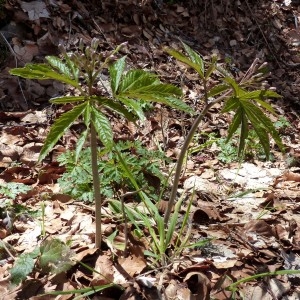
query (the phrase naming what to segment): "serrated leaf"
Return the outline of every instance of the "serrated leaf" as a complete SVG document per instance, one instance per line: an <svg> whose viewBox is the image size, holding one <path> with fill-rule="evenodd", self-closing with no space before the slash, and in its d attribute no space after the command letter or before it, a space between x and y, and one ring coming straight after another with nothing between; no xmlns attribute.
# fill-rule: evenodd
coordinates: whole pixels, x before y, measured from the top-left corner
<svg viewBox="0 0 300 300"><path fill-rule="evenodd" d="M155 101L157 102L169 105L169 106L174 108L188 113L192 115L195 114L194 110L188 105L181 100L175 97L169 96L170 97L156 98Z"/></svg>
<svg viewBox="0 0 300 300"><path fill-rule="evenodd" d="M71 80L73 80L77 81L78 78L74 78L74 75L72 71L66 63L62 61L59 57L55 56L46 56L46 59L49 65L53 67L52 68L56 69L63 75Z"/></svg>
<svg viewBox="0 0 300 300"><path fill-rule="evenodd" d="M21 68L15 68L10 70L9 73L13 75L19 76L24 78L33 79L45 80L46 79L52 79L57 80L64 83L69 84L77 88L79 87L79 85L76 81L69 78L60 74L54 70L53 70L51 66L44 64L26 64L25 67Z"/></svg>
<svg viewBox="0 0 300 300"><path fill-rule="evenodd" d="M17 284L18 284L26 278L33 270L35 263L35 261L31 255L31 253L24 253L26 254L21 254L17 260L16 260L14 265L10 270L12 283Z"/></svg>
<svg viewBox="0 0 300 300"><path fill-rule="evenodd" d="M120 95L130 90L132 91L146 86L150 86L150 85L159 83L159 81L156 75L142 70L131 70L128 72L123 76L121 81L119 85L119 89L117 94Z"/></svg>
<svg viewBox="0 0 300 300"><path fill-rule="evenodd" d="M174 57L176 59L189 66L195 70L199 75L201 78L201 79L205 78L203 77L203 73L201 68L202 67L195 63L186 56L183 54L173 49L165 48L164 50L170 55ZM202 73L202 77L201 75Z"/></svg>
<svg viewBox="0 0 300 300"><path fill-rule="evenodd" d="M76 106L71 110L65 113L58 118L51 127L50 130L49 134L48 134L41 151L39 158L39 162L47 156L47 155L65 132L74 122L81 114L83 114L88 104L87 102L81 104Z"/></svg>
<svg viewBox="0 0 300 300"><path fill-rule="evenodd" d="M126 105L127 108L132 111L137 115L139 119L144 120L145 118L142 107L141 106L136 100L125 97L118 97L117 99L119 100Z"/></svg>
<svg viewBox="0 0 300 300"><path fill-rule="evenodd" d="M111 79L110 81L113 94L116 94L125 68L125 61L126 57L124 56L118 60L109 67L109 71Z"/></svg>
<svg viewBox="0 0 300 300"><path fill-rule="evenodd" d="M49 240L45 240L40 247L41 254L39 260L39 265L44 273L51 272L57 274L67 270L72 266L72 262L70 259L72 253L69 247L67 246L61 241L57 239L53 239Z"/></svg>
<svg viewBox="0 0 300 300"><path fill-rule="evenodd" d="M192 62L196 64L199 68L200 71L201 72L197 71L201 77L202 79L204 76L204 64L203 60L199 54L192 49L186 44L182 42L183 45L185 50L188 54Z"/></svg>
<svg viewBox="0 0 300 300"><path fill-rule="evenodd" d="M113 144L113 134L110 122L104 114L103 114L94 107L91 107L91 119L94 126L101 141L104 145L106 147L111 148Z"/></svg>
<svg viewBox="0 0 300 300"><path fill-rule="evenodd" d="M66 61L67 66L68 66L71 71L73 75L73 77L77 83L79 79L79 75L80 71L77 65L77 64L73 63L75 62L71 60L71 56L66 53L65 53L64 57Z"/></svg>
<svg viewBox="0 0 300 300"><path fill-rule="evenodd" d="M87 98L86 96L62 96L64 97L59 97L51 98L50 101L51 103L58 104L63 104L67 103L80 102L88 99Z"/></svg>

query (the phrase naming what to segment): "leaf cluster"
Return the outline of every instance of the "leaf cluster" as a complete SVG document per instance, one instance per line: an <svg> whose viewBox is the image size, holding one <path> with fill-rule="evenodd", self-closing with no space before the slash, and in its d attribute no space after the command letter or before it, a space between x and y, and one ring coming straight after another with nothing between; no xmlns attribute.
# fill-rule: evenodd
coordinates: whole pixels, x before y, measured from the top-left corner
<svg viewBox="0 0 300 300"><path fill-rule="evenodd" d="M40 272L44 274L52 273L53 274L58 274L67 271L73 264L71 257L73 253L69 246L62 242L58 239L48 239L43 241L39 247L35 248L32 252L26 253L21 254L15 262L13 267L10 269L11 277L11 281L13 284L17 284L26 279L27 276L35 270Z"/></svg>
<svg viewBox="0 0 300 300"><path fill-rule="evenodd" d="M98 149L98 169L101 180L101 192L103 196L110 198L117 195L117 191L125 192L135 189L132 184L120 161L120 159L116 152L120 153L121 157L126 163L132 174L136 180L138 185L146 187L146 191L158 196L155 192L155 188L146 180L150 176L154 176L158 182L165 180L163 175L160 170L161 165L169 160L164 153L157 151L149 151L142 146L141 142L137 141L116 142L114 149ZM58 158L58 162L67 169L58 182L64 192L70 195L75 199L79 199L90 202L93 200L91 162L90 158L91 152L91 148L82 150L77 160L75 151L68 151L62 154Z"/></svg>

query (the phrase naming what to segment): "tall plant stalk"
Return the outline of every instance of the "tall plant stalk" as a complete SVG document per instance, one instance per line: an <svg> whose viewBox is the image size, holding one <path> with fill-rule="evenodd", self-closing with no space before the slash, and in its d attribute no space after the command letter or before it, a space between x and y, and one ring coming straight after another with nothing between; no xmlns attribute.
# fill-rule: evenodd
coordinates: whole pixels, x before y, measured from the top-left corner
<svg viewBox="0 0 300 300"><path fill-rule="evenodd" d="M165 213L164 218L164 222L167 226L175 201L182 170L184 159L188 151L189 146L197 130L200 123L203 119L211 107L220 102L229 95L230 92L226 92L225 94L208 103L207 99L205 99L205 103L207 103L202 111L195 120L185 139L180 152L177 162L174 177L174 179L172 183L172 187L167 207ZM204 94L207 95L207 93Z"/></svg>
<svg viewBox="0 0 300 300"><path fill-rule="evenodd" d="M96 224L95 233L95 247L100 249L101 248L102 240L102 234L101 215L102 199L100 189L100 177L98 169L98 160L97 137L97 133L95 127L92 122L90 126L90 135L91 153L92 169L93 183L93 187L95 203L95 226Z"/></svg>

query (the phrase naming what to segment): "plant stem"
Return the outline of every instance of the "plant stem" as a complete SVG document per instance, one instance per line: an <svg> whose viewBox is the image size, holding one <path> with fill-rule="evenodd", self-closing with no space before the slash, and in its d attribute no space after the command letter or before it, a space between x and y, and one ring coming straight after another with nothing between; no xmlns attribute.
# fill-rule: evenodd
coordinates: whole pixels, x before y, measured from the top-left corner
<svg viewBox="0 0 300 300"><path fill-rule="evenodd" d="M96 130L92 121L91 128L91 133L90 138L91 150L92 168L93 182L93 186L95 202L95 218L96 222L95 237L95 247L100 249L101 247L102 239L101 218L101 214L102 200L100 190L100 177L98 171L98 163L97 142L97 135Z"/></svg>
<svg viewBox="0 0 300 300"><path fill-rule="evenodd" d="M176 197L176 195L181 174L182 167L186 153L187 153L189 145L192 140L195 133L196 132L199 125L202 120L207 113L209 109L217 103L222 101L222 100L228 96L231 91L227 91L227 92L215 99L209 103L208 104L207 99L205 99L205 103L207 103L204 108L203 110L198 116L194 122L184 141L183 145L180 152L176 167L173 184L172 183L172 188L168 203L168 205L165 212L164 221L165 225L167 226L170 216Z"/></svg>

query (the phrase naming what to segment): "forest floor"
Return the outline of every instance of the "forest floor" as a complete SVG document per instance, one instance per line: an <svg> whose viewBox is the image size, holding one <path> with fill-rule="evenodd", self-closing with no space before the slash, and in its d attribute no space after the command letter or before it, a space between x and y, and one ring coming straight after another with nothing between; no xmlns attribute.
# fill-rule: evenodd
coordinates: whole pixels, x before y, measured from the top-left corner
<svg viewBox="0 0 300 300"><path fill-rule="evenodd" d="M91 299L229 299L235 295L235 299L300 299L300 275L264 276L239 284L234 292L225 289L232 283L252 275L283 270L296 270L300 269L300 127L300 78L299 74L300 60L300 1L168 1L173 3L163 3L157 0L99 1L15 1L0 2L1 65L0 88L0 299L74 299L74 295L41 295L49 292L74 290L114 283L112 287L85 297ZM81 39L88 45L94 37L99 38L101 51L107 53L123 42L128 42L120 53L127 56L127 62L131 68L140 68L157 73L163 81L182 87L185 101L196 110L201 111L203 88L194 73L173 59L163 50L164 46L181 49L180 39L208 60L216 54L219 63L237 78L242 78L256 58L260 63L267 62L270 73L265 84L275 88L282 98L269 101L278 115L270 117L279 131L287 152L282 154L272 141L270 162L264 159L258 139L254 136L248 142L247 154L242 164L236 160L236 141L229 145L224 142L230 121L229 115L221 114L221 105L210 110L193 141L180 182L179 194L186 196L180 214L184 214L191 198L191 235L193 242L208 238L214 238L209 244L182 252L181 256L162 267L151 269L143 252L148 245L142 241L131 242L131 254L125 258L115 244L123 242L124 226L108 205L103 207L104 246L101 252L95 249L94 209L92 204L66 195L57 181L66 170L56 159L75 145L83 124L74 124L43 163L36 164L44 140L55 118L68 110L68 106L55 107L49 104L49 98L68 93L68 88L56 82L25 80L9 75L9 70L31 62L42 62L46 55L59 55L58 45L62 44L70 51L76 50ZM182 141L193 122L191 117L162 106L156 106L149 114L147 120L137 128L124 120L115 118L111 119L116 141L140 140L143 146L153 150L163 149L172 162L167 173L176 161ZM58 239L68 244L68 254L76 263L69 271L56 274L41 272L35 259L33 270L20 284L12 285L9 271L21 253L29 253L43 242ZM28 186L29 190L16 186L11 183L18 183ZM114 232L119 232L113 241L107 238ZM98 272L86 268L78 262L87 264ZM160 184L155 177L152 184ZM57 246L50 241L49 248ZM129 198L126 205L133 205Z"/></svg>

